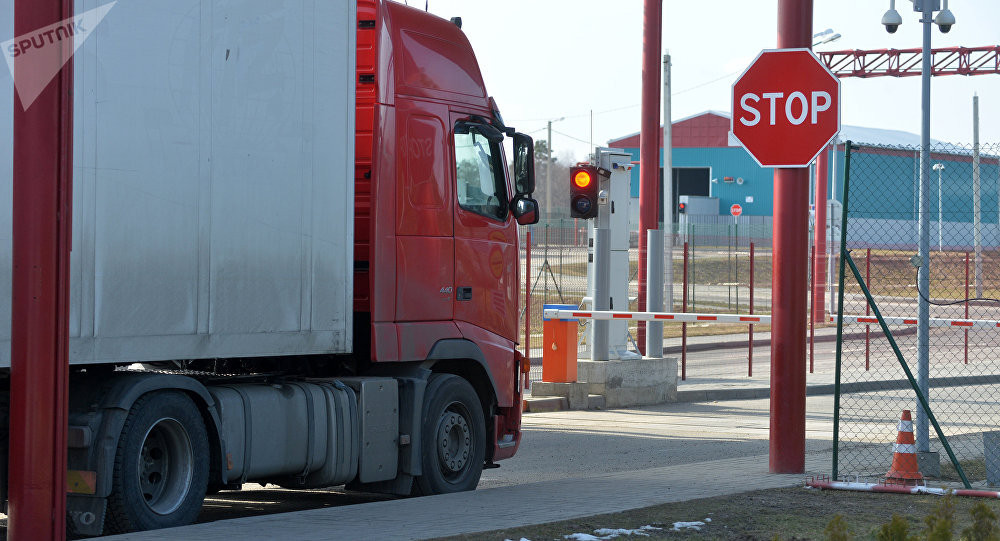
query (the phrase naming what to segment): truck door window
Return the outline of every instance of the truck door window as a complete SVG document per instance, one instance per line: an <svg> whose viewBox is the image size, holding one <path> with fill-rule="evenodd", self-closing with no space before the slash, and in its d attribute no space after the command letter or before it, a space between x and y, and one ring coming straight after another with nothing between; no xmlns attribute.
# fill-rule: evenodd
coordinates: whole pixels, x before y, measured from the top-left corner
<svg viewBox="0 0 1000 541"><path fill-rule="evenodd" d="M455 147L457 191L458 202L461 208L493 219L504 220L508 213L507 194L500 157L499 145L471 128L465 133L456 133L454 137Z"/></svg>

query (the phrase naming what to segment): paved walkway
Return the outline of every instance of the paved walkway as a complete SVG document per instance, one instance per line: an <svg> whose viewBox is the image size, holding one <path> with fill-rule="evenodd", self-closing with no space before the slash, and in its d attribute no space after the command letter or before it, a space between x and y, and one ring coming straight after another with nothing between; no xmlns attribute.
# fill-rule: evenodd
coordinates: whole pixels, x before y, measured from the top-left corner
<svg viewBox="0 0 1000 541"><path fill-rule="evenodd" d="M282 539L306 541L372 539L389 540L425 539L531 525L646 507L661 504L737 493L755 489L786 487L802 484L808 474L780 475L768 474L768 459L766 455L687 464L482 490L466 493L397 500L221 521L176 528L101 538L110 541L163 541L181 539L196 539L204 541L248 541ZM806 472L821 472L829 469L830 453L821 452L807 455Z"/></svg>

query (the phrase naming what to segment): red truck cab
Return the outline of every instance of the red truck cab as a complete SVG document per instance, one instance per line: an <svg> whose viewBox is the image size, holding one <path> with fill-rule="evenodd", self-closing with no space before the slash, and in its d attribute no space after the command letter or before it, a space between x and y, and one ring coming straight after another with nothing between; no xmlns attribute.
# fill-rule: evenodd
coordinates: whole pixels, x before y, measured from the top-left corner
<svg viewBox="0 0 1000 541"><path fill-rule="evenodd" d="M534 186L530 138L505 127L493 100L487 94L478 62L458 20L448 21L396 2L358 1L355 204L355 342L358 355L367 348L372 363L421 363L435 372L455 373L470 382L479 396L486 418L487 462L514 456L520 440L521 395L520 374L522 362L517 350L519 271L517 225L537 222L537 204L529 198ZM515 175L510 179L502 142L505 135L514 137Z"/></svg>

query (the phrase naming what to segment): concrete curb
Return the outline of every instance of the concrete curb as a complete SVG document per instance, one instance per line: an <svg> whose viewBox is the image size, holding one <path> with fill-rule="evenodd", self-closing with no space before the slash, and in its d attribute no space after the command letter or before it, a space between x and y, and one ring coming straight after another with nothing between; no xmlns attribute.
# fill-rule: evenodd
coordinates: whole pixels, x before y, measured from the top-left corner
<svg viewBox="0 0 1000 541"><path fill-rule="evenodd" d="M529 413L539 413L548 412L569 410L568 398L563 397L533 397L525 399L525 407L524 412Z"/></svg>
<svg viewBox="0 0 1000 541"><path fill-rule="evenodd" d="M691 402L741 400L768 398L771 390L765 386L756 388L693 390L678 390L677 397L677 402ZM848 382L841 384L841 394L911 389L910 384L908 380L885 380L881 381ZM930 379L929 384L933 387L951 387L973 385L995 384L1000 383L1000 375L985 375L983 376L969 376L934 378ZM831 395L835 393L835 384L830 384L807 385L806 396Z"/></svg>
<svg viewBox="0 0 1000 541"><path fill-rule="evenodd" d="M709 351L717 349L725 349L744 348L748 347L748 340L737 340L739 341L692 343L687 343L687 352L696 352ZM829 342L835 342L837 337L835 333L818 335L814 336L814 342L822 343ZM915 327L893 331L893 336L902 336L916 334L917 330ZM865 332L858 333L845 333L842 337L846 340L862 339L865 338ZM664 354L679 354L683 351L680 345L664 347ZM771 342L770 338L765 339L754 339L754 347L762 347L769 346ZM875 336L881 333L881 329L877 329L870 335Z"/></svg>

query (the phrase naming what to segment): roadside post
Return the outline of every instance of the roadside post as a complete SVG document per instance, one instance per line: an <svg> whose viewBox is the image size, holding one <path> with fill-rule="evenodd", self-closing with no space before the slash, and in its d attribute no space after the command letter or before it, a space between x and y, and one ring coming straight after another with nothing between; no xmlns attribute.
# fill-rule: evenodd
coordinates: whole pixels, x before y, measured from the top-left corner
<svg viewBox="0 0 1000 541"><path fill-rule="evenodd" d="M772 327L769 466L772 473L803 473L805 464L805 392L807 301L807 274L803 273L809 254L809 165L837 134L840 127L840 82L811 51L813 0L778 0L778 50L763 51L733 85L731 130L733 135L761 166L774 168L774 207L772 297Z"/></svg>
<svg viewBox="0 0 1000 541"><path fill-rule="evenodd" d="M21 80L13 105L13 193L10 415L8 497L8 539L56 540L66 538L66 463L68 408L70 270L73 107L73 40L65 40L41 51L43 56L22 55L14 61L14 71L30 80L46 67L30 64L55 60L64 62L34 101L20 92L31 88L31 81ZM74 16L73 2L66 0L14 0L14 35L25 36Z"/></svg>

